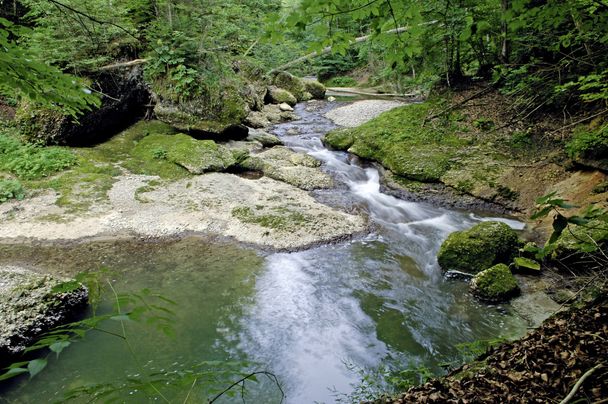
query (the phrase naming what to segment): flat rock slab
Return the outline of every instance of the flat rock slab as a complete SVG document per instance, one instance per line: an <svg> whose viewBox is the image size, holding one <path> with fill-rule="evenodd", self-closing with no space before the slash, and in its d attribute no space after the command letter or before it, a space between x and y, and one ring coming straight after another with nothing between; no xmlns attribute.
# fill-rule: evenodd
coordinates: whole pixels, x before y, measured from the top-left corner
<svg viewBox="0 0 608 404"><path fill-rule="evenodd" d="M305 191L291 185L265 177L257 180L246 179L232 174L210 173L173 182L160 182L158 177L139 175L123 175L108 192L109 202L95 206L87 212L76 215L61 213L61 208L55 204L56 195L46 194L23 201L16 201L0 205L0 239L30 238L44 240L71 240L94 236L135 235L150 237L174 236L188 232L200 232L232 237L239 241L280 249L296 249L344 238L367 229L366 217L346 213L319 203Z"/></svg>
<svg viewBox="0 0 608 404"><path fill-rule="evenodd" d="M20 267L5 266L0 268L0 362L4 363L11 355L19 354L41 334L66 322L86 306L88 299L88 292L83 286L77 284L63 292L58 292L53 289L66 281L55 277L40 274Z"/></svg>
<svg viewBox="0 0 608 404"><path fill-rule="evenodd" d="M404 103L395 101L377 100L364 100L362 101L358 101L348 105L331 110L325 116L336 124L345 127L356 127L365 123L376 117L386 111L405 105Z"/></svg>

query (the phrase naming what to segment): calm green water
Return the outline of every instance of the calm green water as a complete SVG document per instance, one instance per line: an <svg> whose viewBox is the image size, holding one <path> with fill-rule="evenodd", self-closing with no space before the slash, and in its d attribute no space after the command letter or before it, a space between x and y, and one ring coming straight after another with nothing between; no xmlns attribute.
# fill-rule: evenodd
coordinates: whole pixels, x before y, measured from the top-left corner
<svg viewBox="0 0 608 404"><path fill-rule="evenodd" d="M487 219L470 214L397 199L380 192L378 170L362 166L348 154L326 150L319 137L334 127L322 114L326 110L308 111L300 104L296 110L303 120L278 126L274 130L291 148L311 154L323 162L323 168L337 180L337 189L315 193L319 198L335 205L356 206L367 212L376 230L365 238L293 253L264 253L223 241L193 238L161 243L123 241L51 246L0 246L0 264L33 265L66 275L107 267L112 273L113 286L122 293L149 288L178 302L174 340L150 329L130 324L127 330L146 373L186 368L202 361L248 361L253 363L242 370L263 369L278 375L289 403L333 402L352 392L361 381L361 372L372 372L380 367L403 369L424 366L439 373L441 364L461 357L456 345L483 339L520 336L528 324L510 312L509 306L486 306L469 296L465 282L445 280L436 262L437 249L450 232L468 227ZM93 334L83 342L73 345L32 382L17 381L3 391L0 402L35 403L58 401L66 390L91 383L112 382L141 374L121 340L104 334ZM272 403L280 401L278 390L267 380L250 387L247 403ZM156 402L138 391L125 391L122 402ZM174 402L183 402L190 386L185 386L179 391L166 392ZM209 394L195 387L189 402L206 402ZM521 228L521 223L506 220L512 227ZM299 135L288 135L295 126ZM225 402L243 402L238 397Z"/></svg>
<svg viewBox="0 0 608 404"><path fill-rule="evenodd" d="M437 369L439 363L460 356L454 344L503 335L520 334L524 325L502 308L480 305L466 294L466 286L457 282L444 282L440 276L425 273L412 259L377 235L367 239L295 253L263 254L228 243L191 238L162 244L150 243L108 242L44 247L0 246L1 263L35 264L66 275L106 267L113 272L112 280L116 289L125 292L149 288L177 301L176 338L169 338L149 327L130 324L128 330L138 357L149 372L189 366L204 360L254 361L258 364L252 367L271 370L280 377L288 396L286 401L295 403L334 402L337 392L348 393L361 377L352 367L372 370L382 364L405 366L422 365ZM58 361L53 360L45 371L30 382L16 382L3 392L1 402L34 403L59 401L66 390L90 383L111 382L140 373L122 341L104 334L92 333L87 339L69 348ZM278 402L277 392L269 382L251 390L253 402ZM130 391L123 399L127 402L146 402L149 398ZM204 402L204 392L196 390L193 402Z"/></svg>

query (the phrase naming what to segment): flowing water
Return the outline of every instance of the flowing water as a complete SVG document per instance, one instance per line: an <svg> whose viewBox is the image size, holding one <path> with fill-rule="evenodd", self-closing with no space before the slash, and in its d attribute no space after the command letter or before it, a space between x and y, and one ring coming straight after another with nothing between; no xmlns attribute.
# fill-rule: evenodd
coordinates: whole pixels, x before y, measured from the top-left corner
<svg viewBox="0 0 608 404"><path fill-rule="evenodd" d="M320 137L334 126L322 116L328 106L309 112L303 104L296 109L302 120L277 126L274 130L293 149L311 154L323 162L323 168L337 178L337 189L316 192L319 199L328 203L366 212L375 226L374 231L363 238L292 253L264 253L215 239L188 238L164 243L150 243L119 241L57 246L0 246L0 263L36 264L67 273L103 266L112 270L115 287L123 291L135 291L147 287L177 301L179 313L175 321L176 339L171 339L136 326L129 330L138 356L149 372L184 367L205 360L250 361L249 369L268 369L281 379L288 403L333 402L354 390L361 380L362 374L382 367L397 369L424 367L439 372L441 363L459 358L458 344L483 339L518 336L525 332L526 323L511 312L509 306L488 306L477 302L467 294L467 285L461 281L445 281L435 259L440 244L450 232L468 227L487 218L470 213L444 209L398 199L380 192L379 173L374 167L366 167L346 153L330 151L321 144ZM57 400L66 390L83 384L116 380L139 372L130 359L124 344L109 335L95 334L83 342L74 345L31 382L15 382L2 395L0 402L45 402ZM249 402L279 402L278 391L267 381L252 385ZM125 392L125 402L147 402L137 391ZM518 230L522 227L520 222L499 218ZM193 395L194 402L204 402L201 396Z"/></svg>

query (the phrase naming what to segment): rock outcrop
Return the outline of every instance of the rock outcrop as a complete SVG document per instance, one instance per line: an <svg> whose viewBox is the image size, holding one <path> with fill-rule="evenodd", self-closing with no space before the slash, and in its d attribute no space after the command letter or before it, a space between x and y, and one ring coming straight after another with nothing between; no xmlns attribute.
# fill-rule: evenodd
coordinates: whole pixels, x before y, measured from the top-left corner
<svg viewBox="0 0 608 404"><path fill-rule="evenodd" d="M18 109L16 119L25 138L29 141L40 144L53 144L79 146L95 144L105 140L116 133L128 127L145 116L150 104L150 92L143 80L142 70L138 68L130 68L117 72L102 72L93 77L91 88L103 94L100 107L84 114L76 120L57 111L37 108L27 103L23 103Z"/></svg>
<svg viewBox="0 0 608 404"><path fill-rule="evenodd" d="M0 268L0 362L6 362L12 356L23 352L26 347L31 344L43 333L72 319L86 307L88 300L88 290L79 283L37 273L23 268L10 266Z"/></svg>

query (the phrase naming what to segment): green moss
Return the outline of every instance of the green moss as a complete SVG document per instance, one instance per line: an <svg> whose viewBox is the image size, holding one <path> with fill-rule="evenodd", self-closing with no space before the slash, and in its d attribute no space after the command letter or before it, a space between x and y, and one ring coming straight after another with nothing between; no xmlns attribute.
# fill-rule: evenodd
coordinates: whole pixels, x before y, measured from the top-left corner
<svg viewBox="0 0 608 404"><path fill-rule="evenodd" d="M593 194L599 194L603 193L608 192L608 181L605 180L600 183L593 188L592 191Z"/></svg>
<svg viewBox="0 0 608 404"><path fill-rule="evenodd" d="M335 149L340 150L347 150L353 145L354 141L354 137L350 129L339 129L330 132L326 134L323 140L325 144Z"/></svg>
<svg viewBox="0 0 608 404"><path fill-rule="evenodd" d="M145 193L150 192L155 190L161 183L160 181L155 180L151 180L147 182L147 184L143 186L136 189L134 194L134 198L141 203L146 203L151 202L142 195Z"/></svg>
<svg viewBox="0 0 608 404"><path fill-rule="evenodd" d="M255 212L249 207L237 207L232 210L232 216L245 223L256 224L263 227L279 230L289 230L300 226L310 219L303 214L298 212L294 212L279 208L272 209L272 213L261 213Z"/></svg>
<svg viewBox="0 0 608 404"><path fill-rule="evenodd" d="M480 223L468 230L455 232L449 235L440 248L438 255L438 262L443 270L457 270L472 273L476 273L498 263L509 263L518 248L518 236L507 224L489 221Z"/></svg>
<svg viewBox="0 0 608 404"><path fill-rule="evenodd" d="M118 177L125 168L135 173L154 175L159 175L164 178L183 178L189 175L187 171L170 162L159 159L144 160L133 156L132 151L139 141L147 136L157 134L170 134L176 132L170 126L158 121L143 121L138 123L107 141L94 147L69 149L76 159L76 164L70 169L51 177L25 181L24 184L26 188L34 190L52 189L58 193L57 204L72 213L86 210L94 203L98 203L107 200L107 194Z"/></svg>
<svg viewBox="0 0 608 404"><path fill-rule="evenodd" d="M272 102L277 104L286 103L292 106L296 104L298 100L292 93L287 90L281 88L275 87L271 87L269 90L269 97Z"/></svg>
<svg viewBox="0 0 608 404"><path fill-rule="evenodd" d="M326 90L325 86L319 82L315 80L305 80L304 82L305 86L305 90L312 95L313 98L318 99L323 99L325 98Z"/></svg>
<svg viewBox="0 0 608 404"><path fill-rule="evenodd" d="M354 78L347 76L337 76L325 81L325 85L329 87L355 87L359 84L358 83Z"/></svg>
<svg viewBox="0 0 608 404"><path fill-rule="evenodd" d="M577 128L571 140L566 145L566 150L569 156L574 159L582 158L593 159L605 159L608 154L608 123L595 130L588 130L585 126Z"/></svg>
<svg viewBox="0 0 608 404"><path fill-rule="evenodd" d="M429 124L423 125L424 120L438 104L434 101L429 101L421 104L413 104L387 111L376 118L358 127L344 131L337 131L327 135L325 141L333 147L344 149L347 145L349 151L361 157L379 162L394 173L400 176L415 180L429 182L437 182L445 172L452 167L452 157L457 154L460 147L467 145L467 141L456 136L459 127L457 122L450 122L443 124Z"/></svg>
<svg viewBox="0 0 608 404"><path fill-rule="evenodd" d="M280 72L276 74L273 80L273 84L278 87L284 89L288 91L295 96L298 101L302 101L304 94L307 90L303 80L286 72Z"/></svg>
<svg viewBox="0 0 608 404"><path fill-rule="evenodd" d="M473 279L471 283L471 290L473 294L483 300L494 302L499 302L507 300L519 292L519 288L516 280L507 265L503 264L498 264L490 268L479 272Z"/></svg>
<svg viewBox="0 0 608 404"><path fill-rule="evenodd" d="M217 144L211 140L197 140L187 135L181 134L170 135L158 134L151 134L142 139L132 150L131 154L143 163L148 172L156 169L155 174L164 178L182 175L178 169L182 167L194 174L200 174L210 171L222 171L232 166L236 162L231 152L223 146ZM163 150L165 158L159 159L159 150Z"/></svg>

